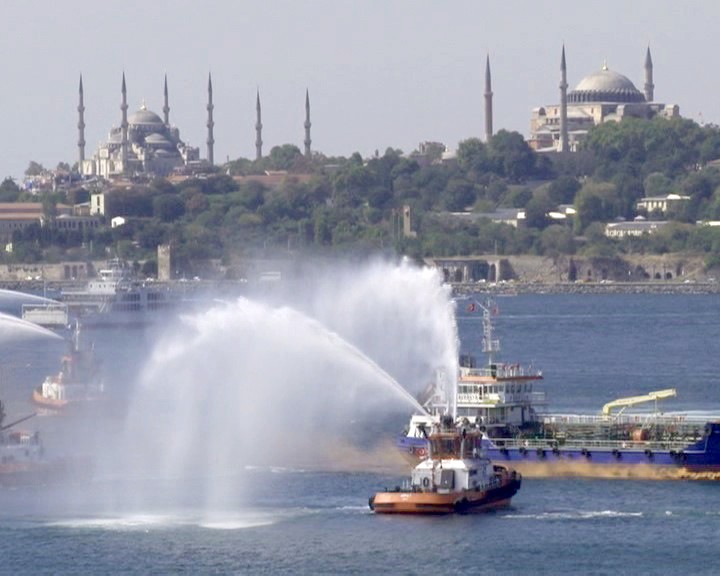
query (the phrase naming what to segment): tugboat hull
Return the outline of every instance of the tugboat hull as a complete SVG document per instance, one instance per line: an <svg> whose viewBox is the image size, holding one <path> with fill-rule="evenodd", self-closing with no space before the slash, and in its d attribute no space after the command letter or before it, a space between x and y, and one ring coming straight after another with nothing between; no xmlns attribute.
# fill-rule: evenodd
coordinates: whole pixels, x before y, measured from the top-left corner
<svg viewBox="0 0 720 576"><path fill-rule="evenodd" d="M485 491L467 490L459 492L442 493L434 492L379 492L369 499L369 506L375 513L386 514L432 514L473 513L508 507L512 498L520 487L521 481L519 475L514 474L505 485Z"/></svg>

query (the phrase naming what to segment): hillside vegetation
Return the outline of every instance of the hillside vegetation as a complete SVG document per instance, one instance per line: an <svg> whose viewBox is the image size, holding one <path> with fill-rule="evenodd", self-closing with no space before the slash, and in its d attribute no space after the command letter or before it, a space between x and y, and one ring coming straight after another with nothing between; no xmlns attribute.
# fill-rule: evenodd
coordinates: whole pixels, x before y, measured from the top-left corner
<svg viewBox="0 0 720 576"><path fill-rule="evenodd" d="M720 221L720 170L712 165L720 156L720 132L716 126L701 126L689 120L656 118L603 124L592 129L580 152L568 154L536 154L519 133L500 131L488 143L472 138L459 143L454 159L441 158L441 149L406 154L391 148L366 160L356 153L349 157L330 158L317 153L306 159L294 145L277 146L260 161L239 159L173 185L166 180L132 182L130 187L106 186L106 220L123 215L125 225L78 233L47 226L31 226L14 234L12 253L3 253L2 262L52 261L64 258L90 259L112 254L153 265L158 244L172 243L179 267L190 273L196 260L262 257L301 252L328 254L402 253L416 258L494 253L510 254L603 256L689 252L703 255L709 268L720 263L720 227L696 225L697 221ZM646 218L671 221L653 234L619 240L608 239L604 233L606 222L637 217L636 202L643 197L670 193L690 197L665 214L644 214ZM86 201L92 191L82 181L63 192L42 193L46 215L52 221L56 204ZM487 214L503 208L525 209L525 225L516 227L483 218L458 217L457 213ZM0 200L7 201L34 199L8 179L0 185ZM559 223L548 216L561 205L574 204L575 216ZM265 171L286 171L286 175L271 186L262 182ZM403 210L409 206L413 234L403 234Z"/></svg>

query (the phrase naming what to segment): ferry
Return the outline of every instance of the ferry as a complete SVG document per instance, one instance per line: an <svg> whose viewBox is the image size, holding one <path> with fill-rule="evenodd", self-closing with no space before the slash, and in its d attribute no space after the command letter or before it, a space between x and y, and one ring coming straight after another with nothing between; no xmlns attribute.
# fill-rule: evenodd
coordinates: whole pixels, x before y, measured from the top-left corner
<svg viewBox="0 0 720 576"><path fill-rule="evenodd" d="M126 262L115 257L103 268L99 270L97 279L90 280L82 290L63 290L59 300L66 306L70 314L81 318L86 328L105 326L143 326L149 324L162 317L162 313L175 310L180 300L180 294L172 290L168 284L138 279L134 277L130 268Z"/></svg>
<svg viewBox="0 0 720 576"><path fill-rule="evenodd" d="M720 473L720 421L707 414L687 412L664 412L660 402L677 394L675 389L651 391L640 395L615 399L607 402L597 414L554 414L547 411L545 395L539 388L543 379L541 372L515 364L496 362L494 355L499 349L499 342L492 337L492 317L498 312L495 304L489 301L485 303L471 303L483 311L483 350L489 358L485 366L476 367L473 358L461 358L455 395L455 419L484 427L488 440L488 456L495 462L506 462L527 473L540 463L543 474L571 474L573 470L587 470L589 465L674 469L695 473ZM407 430L397 440L397 446L412 462L428 456L428 443L422 430L436 423L452 404L436 392L425 402L426 413L412 415Z"/></svg>
<svg viewBox="0 0 720 576"><path fill-rule="evenodd" d="M477 427L468 425L457 425L453 418L445 416L436 423L426 438L430 455L414 467L410 479L392 491L378 492L369 499L369 507L377 514L441 514L477 512L509 506L511 499L520 488L522 479L519 473L504 465L494 464L487 458L483 431Z"/></svg>

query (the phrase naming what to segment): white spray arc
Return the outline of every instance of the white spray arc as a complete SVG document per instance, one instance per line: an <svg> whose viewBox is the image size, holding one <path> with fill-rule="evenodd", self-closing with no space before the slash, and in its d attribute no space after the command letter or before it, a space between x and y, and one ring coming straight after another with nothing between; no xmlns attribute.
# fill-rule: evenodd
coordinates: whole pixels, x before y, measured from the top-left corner
<svg viewBox="0 0 720 576"><path fill-rule="evenodd" d="M157 345L139 383L129 410L121 466L132 475L180 479L193 476L208 505L219 506L239 487L230 479L248 466L268 464L301 465L326 464L329 457L337 457L337 445L352 443L357 437L371 438L378 414L401 414L401 423L410 411L422 409L413 396L427 386L438 368L454 375L457 369L457 339L453 304L448 290L434 271L402 263L375 262L357 269L318 274L281 298L282 306L243 298L187 319L184 327Z"/></svg>

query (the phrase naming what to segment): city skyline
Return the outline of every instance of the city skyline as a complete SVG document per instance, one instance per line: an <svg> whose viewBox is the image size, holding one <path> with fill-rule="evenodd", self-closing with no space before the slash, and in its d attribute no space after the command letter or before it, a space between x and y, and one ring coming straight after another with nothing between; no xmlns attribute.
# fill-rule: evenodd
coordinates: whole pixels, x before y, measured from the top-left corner
<svg viewBox="0 0 720 576"><path fill-rule="evenodd" d="M699 58L712 54L714 16L720 16L720 5L698 1L689 15L676 2L658 1L651 13L645 6L611 0L601 12L569 2L542 1L527 5L517 0L485 7L470 1L453 1L440 5L429 1L337 3L326 0L299 3L283 0L264 7L243 3L226 7L212 1L201 6L185 1L146 4L132 0L121 5L97 5L85 0L72 0L59 7L50 2L11 6L1 40L5 54L3 75L8 82L0 97L5 110L6 149L0 160L0 177L21 177L31 159L52 169L59 162L77 162L77 80L83 74L85 139L89 154L120 121L120 78L126 73L130 112L144 104L153 112L162 113L164 76L168 78L172 124L180 129L186 142L206 153L206 84L209 72L213 79L215 164L242 157L256 158L256 91L261 94L263 154L286 142L304 150L305 95L308 89L312 100L312 150L329 155L372 154L392 146L409 153L422 141L441 141L452 149L468 137L485 138L485 67L488 54L492 71L493 130L517 131L527 139L532 108L557 103L561 46L565 44L569 88L604 64L627 77L642 91L645 50L650 45L655 67L655 99L678 103L683 117L707 123L720 123L720 104L716 100L720 78L702 71Z"/></svg>

